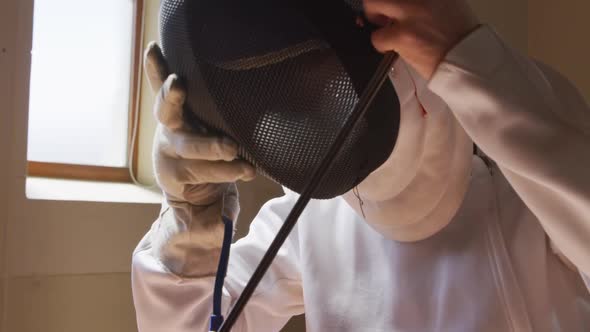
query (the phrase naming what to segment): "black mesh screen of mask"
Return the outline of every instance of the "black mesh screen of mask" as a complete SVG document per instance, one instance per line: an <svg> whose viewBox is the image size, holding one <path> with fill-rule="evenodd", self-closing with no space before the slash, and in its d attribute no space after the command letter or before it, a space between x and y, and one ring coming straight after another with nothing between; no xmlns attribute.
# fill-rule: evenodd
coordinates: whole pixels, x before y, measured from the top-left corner
<svg viewBox="0 0 590 332"><path fill-rule="evenodd" d="M240 156L254 164L261 173L292 190L301 192L355 106L383 57L371 47L369 30L360 24L357 0L162 0L160 22L162 47L171 71L183 78L188 92L185 115L190 122L233 138L240 146ZM314 194L313 198L331 198L349 191L386 160L395 145L399 124L399 102L391 82L387 81L380 90L365 117L349 136L344 146Z"/></svg>

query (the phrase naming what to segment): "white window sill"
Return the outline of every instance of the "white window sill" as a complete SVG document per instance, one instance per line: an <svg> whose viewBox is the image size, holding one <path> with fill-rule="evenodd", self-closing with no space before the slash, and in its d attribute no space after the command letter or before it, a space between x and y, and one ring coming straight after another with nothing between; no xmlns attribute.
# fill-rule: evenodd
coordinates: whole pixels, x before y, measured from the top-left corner
<svg viewBox="0 0 590 332"><path fill-rule="evenodd" d="M147 189L134 184L126 183L115 183L72 180L27 177L26 182L26 195L28 199L35 200L74 201L99 202L128 203L160 204L162 200L162 195L159 189Z"/></svg>

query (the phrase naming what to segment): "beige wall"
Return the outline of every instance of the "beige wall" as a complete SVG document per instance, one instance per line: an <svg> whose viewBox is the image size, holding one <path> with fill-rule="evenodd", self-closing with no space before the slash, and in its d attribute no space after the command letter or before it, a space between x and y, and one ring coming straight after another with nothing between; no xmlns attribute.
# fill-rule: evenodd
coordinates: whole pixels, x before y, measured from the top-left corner
<svg viewBox="0 0 590 332"><path fill-rule="evenodd" d="M560 2L548 0L498 0L494 1L484 0L469 0L481 18L486 22L490 22L508 42L522 52L526 52L532 57L550 65L558 70L572 81L580 90L587 100L590 100L590 20L586 17L590 10L590 1L584 0L572 0L565 2Z"/></svg>
<svg viewBox="0 0 590 332"><path fill-rule="evenodd" d="M5 1L0 1L0 148L5 149L10 149L10 144L4 143L10 141L11 134L8 126L4 125L10 122L10 114L7 110L10 106L11 102L5 98L5 94L11 94L13 73L8 64L13 62L13 56L7 51L8 45L14 44L14 35L3 22L7 21L5 17L7 13L14 13L14 3ZM6 235L5 229L6 219L0 213L0 275L2 278L0 281L0 298L4 299L4 288L5 281L4 246ZM8 158L0 157L0 184L7 184L9 180L10 165ZM6 211L9 204L9 194L7 190L0 189L0 211ZM4 321L4 316L5 309L3 299L0 303L0 331L5 331L2 328Z"/></svg>
<svg viewBox="0 0 590 332"><path fill-rule="evenodd" d="M131 250L146 230L158 211L157 205L37 201L26 200L24 192L25 180L27 108L30 52L32 0L1 0L0 5L0 182L0 268L2 280L0 308L0 332L75 331L135 331L134 313L132 308L129 280L129 263ZM531 54L557 67L577 83L586 95L590 96L590 65L586 62L590 57L590 44L581 42L590 28L583 14L590 12L590 3L584 0L569 1L565 4L546 0L470 0L483 19L493 24L509 43L523 51L530 50ZM245 234L248 224L262 201L279 193L278 188L268 181L261 179L252 184L240 185L243 210L240 220L240 234ZM141 179L150 183L149 153L151 142L151 134L154 124L151 120L151 93L144 88L142 115L143 119L140 156L142 161ZM147 17L153 20L156 16L157 0L148 0ZM154 24L146 30L146 40L156 39L157 31ZM301 331L304 325L298 325L291 331Z"/></svg>
<svg viewBox="0 0 590 332"><path fill-rule="evenodd" d="M590 1L586 0L553 1L547 0L529 0L528 43L529 54L534 57L553 66L574 82L585 96L587 101L590 101L590 21L587 16L590 11Z"/></svg>
<svg viewBox="0 0 590 332"><path fill-rule="evenodd" d="M527 37L528 4L526 0L468 0L482 21L493 25L496 30L501 34L508 43L522 51L526 51L528 35Z"/></svg>
<svg viewBox="0 0 590 332"><path fill-rule="evenodd" d="M157 213L157 205L38 201L27 200L25 196L25 180L28 90L30 60L32 17L32 0L1 0L0 5L0 220L2 239L0 255L2 273L1 330L11 332L66 331L135 331L135 323L131 303L129 267L131 251ZM57 86L55 93L64 93Z"/></svg>

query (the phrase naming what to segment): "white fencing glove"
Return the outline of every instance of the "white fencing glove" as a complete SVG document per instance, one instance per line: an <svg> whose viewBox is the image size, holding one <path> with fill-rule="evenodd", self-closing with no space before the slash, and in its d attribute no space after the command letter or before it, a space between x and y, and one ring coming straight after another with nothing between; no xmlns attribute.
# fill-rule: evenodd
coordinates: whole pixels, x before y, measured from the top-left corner
<svg viewBox="0 0 590 332"><path fill-rule="evenodd" d="M144 68L152 88L157 94L154 110L154 114L158 122L153 149L153 160L156 179L165 197L158 230L153 231L152 244L158 258L171 272L184 277L201 277L215 274L224 232L222 216L229 218L235 223L239 212L238 194L235 181L239 180L250 181L256 176L255 168L246 162L237 159L238 145L228 138L208 135L203 131L198 133L191 129L183 120L183 109L186 93L176 74L169 75L166 62L158 45L152 41L145 53Z"/></svg>

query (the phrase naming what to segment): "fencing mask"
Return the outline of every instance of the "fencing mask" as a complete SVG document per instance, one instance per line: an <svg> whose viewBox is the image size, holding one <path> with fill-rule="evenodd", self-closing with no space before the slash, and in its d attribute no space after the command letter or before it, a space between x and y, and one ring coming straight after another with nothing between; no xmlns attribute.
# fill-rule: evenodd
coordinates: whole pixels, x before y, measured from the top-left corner
<svg viewBox="0 0 590 332"><path fill-rule="evenodd" d="M162 0L160 22L162 48L171 71L183 78L188 92L185 113L189 122L212 132L229 136L240 145L239 156L255 165L259 172L292 190L301 193L317 167L370 83L383 56L375 51L370 42L370 28L359 19L362 8L359 0ZM387 159L394 147L399 127L399 102L392 84L387 79L375 96L364 116L351 132L315 192L312 198L332 198L351 190Z"/></svg>

